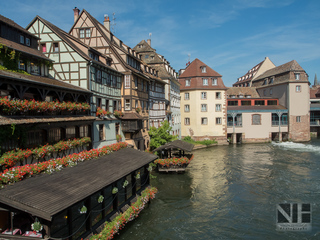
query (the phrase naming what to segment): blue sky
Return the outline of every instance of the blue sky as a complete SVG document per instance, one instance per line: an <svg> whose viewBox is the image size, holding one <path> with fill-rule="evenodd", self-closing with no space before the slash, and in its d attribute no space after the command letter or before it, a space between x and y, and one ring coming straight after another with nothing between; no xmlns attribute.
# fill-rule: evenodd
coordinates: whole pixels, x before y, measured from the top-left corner
<svg viewBox="0 0 320 240"><path fill-rule="evenodd" d="M309 75L309 81L313 84L315 73L320 77L320 0L200 0L196 1L148 0L111 0L79 0L75 1L57 0L52 1L42 0L25 1L19 0L7 0L1 2L0 14L13 20L23 27L27 26L36 15L40 16L68 32L73 23L73 8L85 9L102 23L104 14L111 16L115 12L115 35L132 48L143 39L147 40L152 32L152 46L157 52L165 57L176 71L185 67L190 54L190 60L199 59L222 75L225 85L229 87L241 76L267 56L277 66L285 63L294 59L304 68Z"/></svg>

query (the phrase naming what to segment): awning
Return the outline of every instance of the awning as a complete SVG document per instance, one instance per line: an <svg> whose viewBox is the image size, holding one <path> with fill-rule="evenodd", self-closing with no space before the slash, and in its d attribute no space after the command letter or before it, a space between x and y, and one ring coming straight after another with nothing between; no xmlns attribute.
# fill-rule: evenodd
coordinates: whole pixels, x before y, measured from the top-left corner
<svg viewBox="0 0 320 240"><path fill-rule="evenodd" d="M130 148L126 148L97 159L81 162L77 166L64 168L60 171L49 174L44 173L7 186L0 190L0 207L6 208L8 206L23 211L50 221L54 215L91 195L145 165L157 159L156 155L140 151Z"/></svg>

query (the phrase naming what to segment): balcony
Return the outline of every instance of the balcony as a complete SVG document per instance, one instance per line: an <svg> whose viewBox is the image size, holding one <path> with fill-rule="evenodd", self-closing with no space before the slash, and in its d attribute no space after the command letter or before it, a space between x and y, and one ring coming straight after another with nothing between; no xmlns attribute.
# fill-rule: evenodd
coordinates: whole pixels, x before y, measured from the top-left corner
<svg viewBox="0 0 320 240"><path fill-rule="evenodd" d="M310 122L310 126L320 126L320 119L314 119L316 120L311 120Z"/></svg>
<svg viewBox="0 0 320 240"><path fill-rule="evenodd" d="M288 125L288 121L281 121L280 124L282 126L287 126ZM272 121L272 126L279 126L279 121Z"/></svg>
<svg viewBox="0 0 320 240"><path fill-rule="evenodd" d="M234 127L232 126L238 127L242 127L242 121L235 121L233 125L233 122L231 121L227 123L228 128L229 127Z"/></svg>
<svg viewBox="0 0 320 240"><path fill-rule="evenodd" d="M134 132L138 131L142 129L142 120L122 120L121 127L122 125L122 131L125 132Z"/></svg>

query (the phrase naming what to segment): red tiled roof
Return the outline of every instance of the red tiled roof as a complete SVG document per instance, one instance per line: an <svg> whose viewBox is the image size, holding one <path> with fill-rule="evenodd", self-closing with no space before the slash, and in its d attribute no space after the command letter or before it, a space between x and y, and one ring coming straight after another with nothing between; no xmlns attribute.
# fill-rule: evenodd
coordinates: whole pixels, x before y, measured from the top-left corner
<svg viewBox="0 0 320 240"><path fill-rule="evenodd" d="M190 64L182 74L180 75L178 80L181 85L180 87L180 91L187 90L202 90L200 89L216 90L220 89L222 90L226 90L227 88L224 84L220 74L202 62L198 59L193 60ZM208 85L204 86L203 83L203 79L204 79L207 78L208 80ZM217 85L212 85L212 78L217 79ZM206 71L204 74L202 71L202 67L206 66ZM186 80L190 80L190 86L186 86Z"/></svg>
<svg viewBox="0 0 320 240"><path fill-rule="evenodd" d="M208 66L198 59L196 58L195 60L190 63L190 64L185 70L179 77L179 78L183 78L200 77L223 77L220 74ZM205 66L206 68L206 72L204 73L202 73L202 68L201 67Z"/></svg>

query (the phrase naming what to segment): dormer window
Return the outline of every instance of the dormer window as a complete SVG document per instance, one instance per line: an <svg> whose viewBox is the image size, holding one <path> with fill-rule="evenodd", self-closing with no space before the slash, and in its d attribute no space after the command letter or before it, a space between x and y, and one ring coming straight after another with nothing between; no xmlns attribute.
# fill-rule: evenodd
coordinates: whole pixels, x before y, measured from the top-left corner
<svg viewBox="0 0 320 240"><path fill-rule="evenodd" d="M191 80L190 79L186 79L185 86L190 86L190 84Z"/></svg>
<svg viewBox="0 0 320 240"><path fill-rule="evenodd" d="M295 80L300 80L300 73L296 73L294 74L295 76Z"/></svg>
<svg viewBox="0 0 320 240"><path fill-rule="evenodd" d="M206 66L203 66L201 67L202 73L206 73Z"/></svg>
<svg viewBox="0 0 320 240"><path fill-rule="evenodd" d="M262 85L266 85L267 83L267 79L264 80Z"/></svg>
<svg viewBox="0 0 320 240"><path fill-rule="evenodd" d="M274 78L272 76L269 81L269 84L272 84L274 80Z"/></svg>

